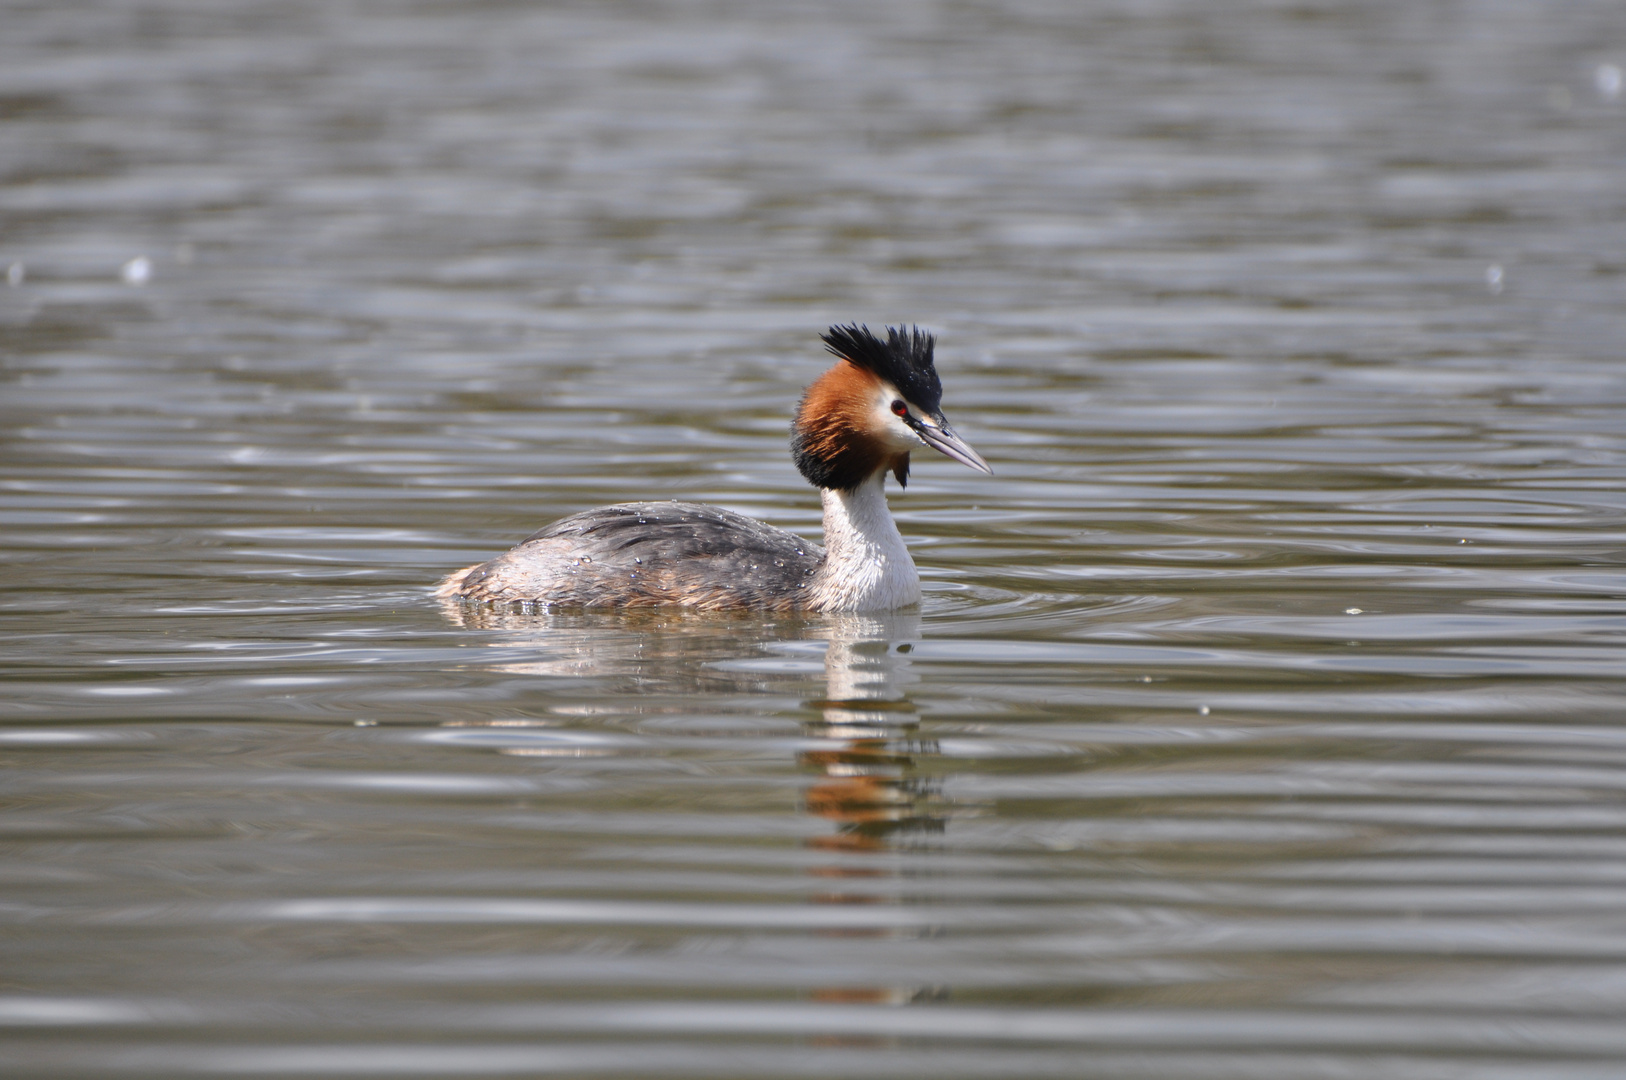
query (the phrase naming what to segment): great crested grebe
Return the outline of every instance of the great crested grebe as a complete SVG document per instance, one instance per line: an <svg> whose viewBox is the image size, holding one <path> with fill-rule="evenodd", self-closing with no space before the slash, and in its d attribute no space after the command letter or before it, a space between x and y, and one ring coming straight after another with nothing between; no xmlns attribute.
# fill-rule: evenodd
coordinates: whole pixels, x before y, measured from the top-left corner
<svg viewBox="0 0 1626 1080"><path fill-rule="evenodd" d="M917 328L888 327L884 343L863 326L834 326L821 338L839 361L805 390L792 426L791 451L799 471L823 494L824 549L786 531L715 506L671 501L618 504L585 511L557 521L496 558L451 574L437 587L436 596L489 603L591 608L672 606L703 610L752 609L845 612L892 610L920 601L919 576L888 509L882 486L888 471L906 486L911 451L925 445L986 474L992 471L979 454L953 433L940 407L942 389L933 364L934 336Z"/></svg>

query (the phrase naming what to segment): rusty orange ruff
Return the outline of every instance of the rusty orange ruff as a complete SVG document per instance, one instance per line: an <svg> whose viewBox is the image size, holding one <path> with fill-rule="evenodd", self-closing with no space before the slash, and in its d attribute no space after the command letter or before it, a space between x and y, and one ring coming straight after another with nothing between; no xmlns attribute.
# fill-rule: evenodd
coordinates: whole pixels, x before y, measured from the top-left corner
<svg viewBox="0 0 1626 1080"><path fill-rule="evenodd" d="M872 412L883 382L878 376L844 359L830 368L807 389L800 404L796 422L805 452L835 467L838 473L863 479L884 468L907 475L909 453L895 454L868 427L873 423Z"/></svg>

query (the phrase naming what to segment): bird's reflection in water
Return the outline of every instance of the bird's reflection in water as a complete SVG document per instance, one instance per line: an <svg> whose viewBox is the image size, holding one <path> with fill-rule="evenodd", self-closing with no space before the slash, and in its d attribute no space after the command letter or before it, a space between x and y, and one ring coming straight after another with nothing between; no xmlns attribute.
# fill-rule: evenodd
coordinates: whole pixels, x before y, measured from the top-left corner
<svg viewBox="0 0 1626 1080"><path fill-rule="evenodd" d="M814 866L812 874L832 881L812 897L814 903L898 903L899 865L885 854L925 845L945 828L941 780L928 775L922 763L937 753L936 743L920 738L918 716L906 690L917 680L908 657L921 626L918 615L885 616L843 616L832 619L827 627L826 696L810 703L819 713L804 726L817 745L800 753L799 762L819 776L806 791L807 812L834 824L835 832L808 840L808 846L833 857ZM940 990L898 986L816 987L810 994L816 1001L900 1003L943 995ZM840 931L845 936L889 936L899 931L880 928Z"/></svg>
<svg viewBox="0 0 1626 1080"><path fill-rule="evenodd" d="M922 627L919 614L835 615L752 623L748 632L758 648L742 650L740 622L654 612L625 615L566 615L466 606L448 602L446 617L465 629L498 632L488 644L521 655L481 665L492 671L565 679L617 695L604 713L639 712L638 698L665 709L698 693L782 691L785 679L806 680L805 660L807 645L825 642L822 694L808 700L797 764L814 775L803 796L805 811L832 827L804 843L816 854L808 872L821 881L808 898L814 904L903 904L904 861L942 834L950 805L931 769L937 743L920 737L918 715L908 689L918 681L909 655ZM855 985L812 987L807 992L814 1000L853 1003L901 1003L944 996L942 990L917 986ZM893 920L877 920L874 925L811 931L828 936L884 938L918 932L899 928ZM533 749L509 748L504 753L531 754Z"/></svg>
<svg viewBox="0 0 1626 1080"><path fill-rule="evenodd" d="M936 753L935 745L921 740L915 707L906 690L916 680L908 656L920 628L918 615L882 617L846 616L828 626L825 697L811 702L820 715L806 724L807 733L821 744L800 756L801 763L822 775L806 793L808 811L837 825L836 833L811 842L817 848L839 852L876 852L941 831L942 819L931 810L940 800L940 784L921 774L916 758ZM875 871L856 868L830 871L832 876L862 877Z"/></svg>

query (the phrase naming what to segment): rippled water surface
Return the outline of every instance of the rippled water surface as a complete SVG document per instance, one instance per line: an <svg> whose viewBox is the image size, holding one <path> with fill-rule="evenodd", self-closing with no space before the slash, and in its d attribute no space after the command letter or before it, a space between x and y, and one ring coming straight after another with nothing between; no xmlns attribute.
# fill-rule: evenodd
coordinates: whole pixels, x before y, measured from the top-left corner
<svg viewBox="0 0 1626 1080"><path fill-rule="evenodd" d="M1614 3L525 3L7 2L0 31L0 776L0 1072L26 1076L1619 1077L1626 1064L1626 27ZM817 537L818 502L785 453L790 407L823 365L816 334L847 319L936 329L949 416L996 468L994 478L923 456L893 506L926 580L922 609L873 619L523 614L441 608L429 586L565 513L612 500L709 500Z"/></svg>

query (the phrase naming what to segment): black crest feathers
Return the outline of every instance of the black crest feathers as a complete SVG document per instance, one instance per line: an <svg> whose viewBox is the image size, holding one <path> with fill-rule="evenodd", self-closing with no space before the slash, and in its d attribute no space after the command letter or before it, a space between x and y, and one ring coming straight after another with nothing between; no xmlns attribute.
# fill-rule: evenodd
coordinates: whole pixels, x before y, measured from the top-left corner
<svg viewBox="0 0 1626 1080"><path fill-rule="evenodd" d="M935 336L916 327L886 327L887 341L881 342L865 325L836 325L821 337L829 352L890 382L916 407L933 415L940 407L942 386L933 364Z"/></svg>
<svg viewBox="0 0 1626 1080"><path fill-rule="evenodd" d="M804 392L792 430L791 446L794 462L807 480L819 488L852 491L882 469L891 470L901 486L908 476L908 453L900 454L866 429L872 423L876 380L885 382L917 409L940 416L941 384L933 366L934 337L916 328L888 327L885 343L861 325L834 326L822 337L829 351L842 359Z"/></svg>

